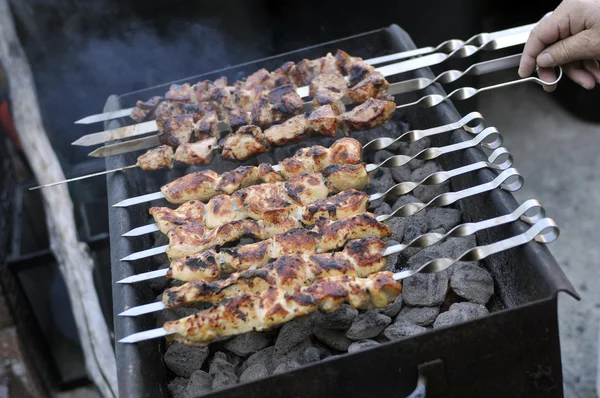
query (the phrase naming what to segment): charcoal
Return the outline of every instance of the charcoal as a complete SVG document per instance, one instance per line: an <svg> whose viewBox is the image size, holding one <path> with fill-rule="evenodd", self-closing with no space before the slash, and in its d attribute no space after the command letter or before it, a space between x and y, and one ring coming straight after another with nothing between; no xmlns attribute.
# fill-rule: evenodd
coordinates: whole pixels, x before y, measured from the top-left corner
<svg viewBox="0 0 600 398"><path fill-rule="evenodd" d="M301 364L307 364L317 362L321 359L321 352L318 348L313 346L314 347L310 347L306 348L304 352L300 361Z"/></svg>
<svg viewBox="0 0 600 398"><path fill-rule="evenodd" d="M373 210L373 213L378 216L381 215L388 215L392 212L391 207L388 203L382 202L378 207Z"/></svg>
<svg viewBox="0 0 600 398"><path fill-rule="evenodd" d="M391 169L392 176L396 183L407 182L411 182L412 180L412 171L408 165L404 165L406 166L396 167Z"/></svg>
<svg viewBox="0 0 600 398"><path fill-rule="evenodd" d="M352 340L346 337L344 331L328 329L318 327L314 327L313 332L316 338L323 343L337 351L346 351L351 343L352 345Z"/></svg>
<svg viewBox="0 0 600 398"><path fill-rule="evenodd" d="M431 185L422 185L418 187L413 191L415 196L422 200L424 202L428 202L437 196L450 190L449 182L444 182L446 183ZM423 166L413 171L411 179L416 182L420 182L428 176L433 173L440 171L440 169L435 162L426 162Z"/></svg>
<svg viewBox="0 0 600 398"><path fill-rule="evenodd" d="M354 319L358 314L358 310L347 304L342 304L340 308L330 313L327 313L319 311L315 312L312 317L312 321L316 326L327 329L331 329L344 330L350 327Z"/></svg>
<svg viewBox="0 0 600 398"><path fill-rule="evenodd" d="M375 152L373 160L375 164L380 164L389 158L394 156L395 154L389 151L385 150L379 150Z"/></svg>
<svg viewBox="0 0 600 398"><path fill-rule="evenodd" d="M150 280L149 284L152 289L157 292L161 292L165 290L165 288L169 285L170 279L165 277L158 277L160 278L155 278ZM158 267L158 269L164 269L169 267L169 263L166 263Z"/></svg>
<svg viewBox="0 0 600 398"><path fill-rule="evenodd" d="M195 371L201 368L209 354L209 351L207 347L197 347L189 346L176 342L175 342L169 346L164 356L164 360L167 367L172 371L179 376L188 377Z"/></svg>
<svg viewBox="0 0 600 398"><path fill-rule="evenodd" d="M368 194L383 193L385 192L394 185L394 181L391 174L390 170L387 168L380 168L375 171L371 173L370 184L366 191Z"/></svg>
<svg viewBox="0 0 600 398"><path fill-rule="evenodd" d="M286 361L299 361L305 349L311 345L312 326L310 320L306 319L304 320L295 320L287 323L280 329L273 353L273 363L277 366Z"/></svg>
<svg viewBox="0 0 600 398"><path fill-rule="evenodd" d="M404 320L400 320L402 321L396 322L389 326L384 330L383 335L390 340L399 340L406 337L422 333L428 330L427 328L420 326Z"/></svg>
<svg viewBox="0 0 600 398"><path fill-rule="evenodd" d="M266 347L270 344L270 338L265 333L255 332L251 332L237 336L226 343L225 348L238 355L244 357L248 356Z"/></svg>
<svg viewBox="0 0 600 398"><path fill-rule="evenodd" d="M274 369L273 358L274 346L270 346L252 355L241 365L240 370L242 373L250 366L257 364L263 365L267 369L269 373L272 373Z"/></svg>
<svg viewBox="0 0 600 398"><path fill-rule="evenodd" d="M413 156L420 152L424 149L430 147L431 145L430 139L426 137L419 140L412 142L402 142L399 148L399 152L406 155Z"/></svg>
<svg viewBox="0 0 600 398"><path fill-rule="evenodd" d="M406 321L420 326L426 326L430 325L434 322L440 311L440 306L432 307L415 307L405 306L400 312L396 318L394 322Z"/></svg>
<svg viewBox="0 0 600 398"><path fill-rule="evenodd" d="M417 247L407 247L401 252L400 253L400 260L401 264L402 262L406 263L408 259L409 259L421 251L423 249L421 249Z"/></svg>
<svg viewBox="0 0 600 398"><path fill-rule="evenodd" d="M432 327L436 328L453 325L459 323L464 322L487 315L489 312L483 305L465 302L451 304L449 311L439 314Z"/></svg>
<svg viewBox="0 0 600 398"><path fill-rule="evenodd" d="M217 390L231 386L237 383L238 379L236 374L234 365L227 361L225 352L216 352L210 365L209 369L209 373L212 378L212 389Z"/></svg>
<svg viewBox="0 0 600 398"><path fill-rule="evenodd" d="M474 303L481 304L486 304L494 292L494 282L492 277L489 272L475 264L463 263L456 266L450 279L450 286L456 294Z"/></svg>
<svg viewBox="0 0 600 398"><path fill-rule="evenodd" d="M391 318L385 315L381 314L374 310L370 310L357 316L349 330L346 332L346 336L350 339L355 340L362 340L371 338L376 336L387 326L391 323Z"/></svg>
<svg viewBox="0 0 600 398"><path fill-rule="evenodd" d="M368 340L362 340L354 342L348 347L348 353L353 353L357 352L374 347L379 345L379 343L373 340L372 340L366 339Z"/></svg>
<svg viewBox="0 0 600 398"><path fill-rule="evenodd" d="M393 271L397 269L397 266L400 254L398 253L394 253L392 254L387 256L386 259L386 265L385 270L394 272ZM388 246L393 246L398 244L401 243L392 239L390 239L386 241L386 242Z"/></svg>
<svg viewBox="0 0 600 398"><path fill-rule="evenodd" d="M389 304L385 307L375 310L375 311L380 313L391 318L394 318L400 311L402 307L403 302L401 293L399 294L392 303Z"/></svg>
<svg viewBox="0 0 600 398"><path fill-rule="evenodd" d="M241 383L255 380L263 378L269 375L269 373L267 369L264 365L260 364L256 364L248 367L241 375L239 380Z"/></svg>
<svg viewBox="0 0 600 398"><path fill-rule="evenodd" d="M273 374L279 374L291 371L300 367L302 366L297 362L295 361L285 361L278 365L274 371Z"/></svg>
<svg viewBox="0 0 600 398"><path fill-rule="evenodd" d="M409 194L399 196L392 207L392 210L395 210L402 206L406 204L413 203L423 203L421 200L416 197Z"/></svg>
<svg viewBox="0 0 600 398"><path fill-rule="evenodd" d="M395 241L402 241L404 236L404 229L405 223L404 219L396 217L389 218L391 219L386 220L386 222L391 229L392 231L391 239Z"/></svg>
<svg viewBox="0 0 600 398"><path fill-rule="evenodd" d="M187 393L186 388L187 378L177 377L168 383L168 388L173 398L187 398L192 397Z"/></svg>
<svg viewBox="0 0 600 398"><path fill-rule="evenodd" d="M428 210L426 214L427 221L429 230L434 230L439 228L443 229L444 233L449 231L452 228L460 223L461 219L461 213L458 209L448 208L433 207Z"/></svg>
<svg viewBox="0 0 600 398"><path fill-rule="evenodd" d="M200 396L212 390L213 378L206 372L201 370L197 370L192 374L186 387L186 391L190 397L195 397Z"/></svg>

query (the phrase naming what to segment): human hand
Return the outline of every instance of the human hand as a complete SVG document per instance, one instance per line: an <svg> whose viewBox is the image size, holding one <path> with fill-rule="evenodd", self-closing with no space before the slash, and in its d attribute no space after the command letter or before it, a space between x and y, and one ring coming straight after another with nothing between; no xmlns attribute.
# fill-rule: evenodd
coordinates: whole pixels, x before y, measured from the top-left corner
<svg viewBox="0 0 600 398"><path fill-rule="evenodd" d="M592 89L596 84L600 84L600 0L564 0L551 15L543 19L532 31L524 48L518 73L522 77L530 76L539 65L538 76L545 81L553 81L557 77L552 67L561 66L566 74L576 83L587 89ZM548 91L552 91L555 87L544 87Z"/></svg>

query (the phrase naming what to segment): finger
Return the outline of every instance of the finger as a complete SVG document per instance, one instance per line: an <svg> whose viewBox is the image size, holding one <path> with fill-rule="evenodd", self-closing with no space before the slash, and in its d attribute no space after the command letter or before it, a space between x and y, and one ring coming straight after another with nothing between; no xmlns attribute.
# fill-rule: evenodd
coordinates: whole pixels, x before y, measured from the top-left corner
<svg viewBox="0 0 600 398"><path fill-rule="evenodd" d="M585 70L589 72L594 78L596 82L596 83L600 84L600 66L597 60L584 60L583 62L583 66Z"/></svg>
<svg viewBox="0 0 600 398"><path fill-rule="evenodd" d="M572 36L568 37L553 44L544 50L536 59L538 65L542 67L549 67L561 65L576 61L595 58L595 47L598 46L590 36L590 31L584 31Z"/></svg>
<svg viewBox="0 0 600 398"><path fill-rule="evenodd" d="M558 78L557 77L556 73L553 68L540 68L537 70L537 74L540 79L546 82L550 82L554 81ZM544 84L543 89L547 92L552 92L556 89L556 85L549 86L545 85Z"/></svg>
<svg viewBox="0 0 600 398"><path fill-rule="evenodd" d="M579 62L571 63L562 67L571 80L583 87L589 90L594 88L596 82L594 76L589 72L583 68L583 64Z"/></svg>
<svg viewBox="0 0 600 398"><path fill-rule="evenodd" d="M536 59L541 52L549 45L557 41L560 37L560 28L564 23L562 22L564 13L560 5L553 14L548 17L543 19L531 32L524 48L519 69L519 75L523 77L531 75L535 69L536 65Z"/></svg>

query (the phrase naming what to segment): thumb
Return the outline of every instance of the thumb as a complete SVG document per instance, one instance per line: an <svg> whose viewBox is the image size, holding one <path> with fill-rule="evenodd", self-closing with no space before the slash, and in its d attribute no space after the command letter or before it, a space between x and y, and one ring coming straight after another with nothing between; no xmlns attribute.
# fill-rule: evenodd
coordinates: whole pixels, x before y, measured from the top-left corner
<svg viewBox="0 0 600 398"><path fill-rule="evenodd" d="M536 59L537 64L541 67L547 68L566 64L575 61L593 58L594 50L594 41L589 38L589 31L582 31L582 32L559 41L546 48Z"/></svg>

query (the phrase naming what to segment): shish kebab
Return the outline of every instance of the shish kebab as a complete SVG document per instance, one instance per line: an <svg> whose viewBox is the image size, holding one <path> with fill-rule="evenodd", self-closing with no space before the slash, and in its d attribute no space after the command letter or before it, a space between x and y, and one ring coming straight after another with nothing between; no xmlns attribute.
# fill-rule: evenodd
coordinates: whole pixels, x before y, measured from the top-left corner
<svg viewBox="0 0 600 398"><path fill-rule="evenodd" d="M344 112L346 104L361 104L369 98L390 99L391 96L412 91L423 89L437 82L442 83L454 82L467 75L481 75L517 66L520 59L520 53L510 56L473 64L464 71L452 70L446 71L434 78L418 78L389 85L384 76L390 76L392 65L386 66L385 74L375 71L365 71L363 79L349 88L341 73L325 73L315 78L310 87L311 102L303 104L301 98L293 89L291 85L282 86L244 103L250 111L241 106L231 103L219 112L223 120L219 122L218 127L221 132L236 131L240 126L250 124L258 126L263 129L271 125L287 120L303 111L309 111L320 106L330 104L336 113ZM122 127L115 129L87 135L77 140L72 144L89 146L123 138L132 137L158 131L162 133L165 118L186 113L195 113L198 120L208 112L216 112L219 105L204 102L205 106L182 103L173 103L157 108L157 120L136 125ZM171 88L169 97L188 98L189 87L177 86Z"/></svg>
<svg viewBox="0 0 600 398"><path fill-rule="evenodd" d="M365 64L375 65L387 62L419 56L434 52L455 51L467 45L481 46L492 40L502 36L511 36L517 34L531 31L536 24L525 25L518 27L491 33L481 33L473 36L466 41L458 40L449 40L442 43L435 47L425 47L420 49L412 50L364 60ZM117 111L88 116L75 122L75 123L88 124L128 116L137 108L129 108ZM307 65L312 61L304 60L299 63ZM277 81L277 73L272 73L274 78L273 80ZM243 84L235 82L232 86L240 86ZM286 69L283 66L277 70ZM298 69L299 64L294 68ZM301 71L304 68L300 67ZM138 108L144 108L139 106Z"/></svg>
<svg viewBox="0 0 600 398"><path fill-rule="evenodd" d="M503 170L509 167L512 162L508 153L503 149L498 148L502 142L502 137L495 128L491 127L484 130L470 140L442 147L429 147L412 156L395 155L378 164L368 164L353 162L342 164L320 165L300 150L297 157L287 158L276 168L264 163L258 167L245 167L236 169L221 176L205 171L184 176L162 187L161 192L170 203L184 203L180 207L174 210L167 207L152 207L149 212L155 218L155 223L133 229L122 236L136 236L160 230L165 234L175 225L193 222L203 222L210 228L214 226L212 208L223 208L223 194L216 195L215 188L221 186L221 190L226 194L235 196L234 192L246 191L236 196L245 195L249 192L258 197L268 194L264 187L255 188L258 182L255 178L256 174L264 180L279 182L290 192L295 192L303 183L304 177L298 178L302 173L320 173L319 181L323 180L324 186L320 193L335 193L349 189L364 189L369 183L369 174L381 167L401 167L416 159L431 160L442 155L481 145L489 149L497 149L491 154L488 162L479 162L452 170L433 173L419 182L406 182L395 185L388 193L407 194L420 185L438 184L452 177L480 169L490 167ZM343 140L350 143L344 147L358 150L360 145L352 145L349 138ZM360 151L351 156L346 159L360 159ZM201 202L210 197L207 207ZM507 154L510 159L504 160ZM214 174L213 178L208 174ZM287 183L282 182L287 179Z"/></svg>
<svg viewBox="0 0 600 398"><path fill-rule="evenodd" d="M477 112L471 112L456 122L423 130L411 130L393 138L378 138L368 142L363 148L357 140L350 138L344 138L337 140L328 148L317 145L300 149L291 157L283 160L274 166L263 164L257 167L249 166L241 166L233 170L219 175L211 170L207 170L186 175L175 180L163 186L159 192L126 199L112 206L117 207L125 207L150 201L164 199L171 203L180 204L190 200L197 200L206 201L218 194L230 194L241 188L261 182L270 182L281 179L286 179L295 174L302 172L318 172L332 164L356 164L360 162L362 151L385 149L397 142L414 142L427 137L463 128L467 133L478 134L483 128L483 116ZM483 147L490 148L487 143L482 143Z"/></svg>
<svg viewBox="0 0 600 398"><path fill-rule="evenodd" d="M291 230L268 241L247 245L237 249L208 250L206 258L216 258L213 262L215 272L206 278L185 279L188 283L165 290L161 301L131 308L119 314L121 316L137 316L156 311L201 303L216 303L243 293L259 293L266 289L266 285L287 286L295 282L295 287L301 287L312 283L317 279L343 274L362 277L372 273L382 271L386 262L372 261L374 254L377 261L380 250L386 249L386 243L380 240L391 235L391 230L387 225L376 221L374 215L366 213L338 221L322 220L316 229L309 231L300 228ZM530 200L525 202L510 214L478 222L458 225L445 234L435 233L424 234L403 245L404 248L415 247L424 248L435 244L449 237L462 237L472 235L482 230L507 224L521 219L530 224L544 217L545 212L538 201ZM344 258L349 266L337 269L327 266L331 258ZM280 261L285 256L301 256L307 261L299 263ZM342 248L346 244L341 253L319 254ZM199 269L187 266L187 272L198 273ZM230 274L226 279L220 279L222 273ZM357 221L356 228L352 228L352 224ZM339 227L342 233L336 233Z"/></svg>
<svg viewBox="0 0 600 398"><path fill-rule="evenodd" d="M310 285L288 292L286 288L270 285L260 294L245 293L190 316L165 323L164 327L132 334L118 341L122 343L133 343L149 339L167 336L172 339L186 344L204 346L219 339L249 332L267 330L301 316L317 311L332 312L346 302L356 308L364 309L384 307L394 301L402 289L399 281L421 272L427 273L440 272L460 261L479 261L491 255L526 244L534 240L543 243L552 243L559 235L557 224L550 218L542 218L521 234L490 244L476 247L466 251L455 259L441 258L430 261L414 269L394 273L383 271L374 273L365 278L343 274L318 280ZM405 245L388 246L379 253L383 257L403 250ZM343 268L344 264L332 257L328 264L330 268L336 267ZM286 260L300 263L305 261L302 256L288 256Z"/></svg>
<svg viewBox="0 0 600 398"><path fill-rule="evenodd" d="M191 223L178 226L167 232L170 244L133 253L120 261L130 261L165 253L170 259L181 258L199 253L216 245L221 246L248 236L263 240L295 227L315 225L316 221L322 218L335 220L366 212L368 203L372 200L378 200L382 197L381 193L371 195L355 190L348 190L328 198L322 199L305 206L292 206L277 209L268 209L268 214L262 214L257 203L249 212L248 218L229 221L211 230L201 223ZM417 213L430 206L447 206L459 200L493 190L499 187L509 191L519 190L523 183L523 179L516 169L510 168L501 173L492 181L459 191L440 194L426 203L408 203L399 207L388 215L379 215L377 221L384 221L394 216L408 217ZM239 211L229 213L239 214ZM294 211L288 211L289 207Z"/></svg>

